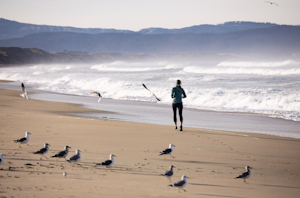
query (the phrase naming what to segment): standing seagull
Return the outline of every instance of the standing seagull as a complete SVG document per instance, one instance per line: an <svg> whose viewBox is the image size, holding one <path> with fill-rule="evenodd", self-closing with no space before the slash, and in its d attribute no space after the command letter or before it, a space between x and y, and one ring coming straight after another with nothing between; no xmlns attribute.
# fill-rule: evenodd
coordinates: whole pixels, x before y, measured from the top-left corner
<svg viewBox="0 0 300 198"><path fill-rule="evenodd" d="M24 94L20 94L20 97L21 95L24 99L25 98L29 100L26 90L26 89L23 83L21 85L23 93Z"/></svg>
<svg viewBox="0 0 300 198"><path fill-rule="evenodd" d="M76 154L72 156L72 157L67 160L69 163L74 162L73 164L73 168L75 163L75 162L79 161L81 158L80 150L76 150L76 152L75 150Z"/></svg>
<svg viewBox="0 0 300 198"><path fill-rule="evenodd" d="M56 163L57 163L57 159L59 158L64 158L68 155L69 149L70 148L72 147L66 146L65 145L65 150L61 151L53 156L50 157L54 157L58 158L56 159Z"/></svg>
<svg viewBox="0 0 300 198"><path fill-rule="evenodd" d="M114 157L117 157L113 154L112 153L109 157L110 159L100 163L95 164L97 165L101 165L105 166L106 168L109 167L112 172L111 166L114 164ZM104 167L101 169L103 170Z"/></svg>
<svg viewBox="0 0 300 198"><path fill-rule="evenodd" d="M31 133L27 131L25 134L25 137L21 138L22 139L13 140L13 142L17 143L21 143L19 144L19 148L22 148L20 146L21 144L25 144L25 143L29 146L27 142L29 141L29 134L31 134Z"/></svg>
<svg viewBox="0 0 300 198"><path fill-rule="evenodd" d="M49 148L50 145L47 143L45 143L44 146L44 148L42 148L38 151L34 152L34 154L38 154L42 155L40 159L41 161L42 159L43 156L47 159L49 159L45 156L44 155L45 154L48 152Z"/></svg>
<svg viewBox="0 0 300 198"><path fill-rule="evenodd" d="M265 1L265 3L270 3L271 5L275 4L274 5L280 6L277 4L269 1Z"/></svg>
<svg viewBox="0 0 300 198"><path fill-rule="evenodd" d="M245 180L249 178L251 174L250 169L253 169L249 166L247 166L245 167L246 171L246 172L243 173L234 179L239 178L245 179L244 180L245 183L247 181Z"/></svg>
<svg viewBox="0 0 300 198"><path fill-rule="evenodd" d="M154 93L147 88L145 84L142 84L152 95L153 96L159 101L161 101Z"/></svg>
<svg viewBox="0 0 300 198"><path fill-rule="evenodd" d="M173 176L174 172L173 173L173 168L175 168L172 164L170 167L170 170L167 171L163 174L161 175L167 177L171 183L170 177L171 178Z"/></svg>
<svg viewBox="0 0 300 198"><path fill-rule="evenodd" d="M3 163L4 159L4 154L2 152L0 155L0 164Z"/></svg>
<svg viewBox="0 0 300 198"><path fill-rule="evenodd" d="M169 148L166 149L160 152L160 155L164 155L169 154L172 158L176 158L171 155L171 154L173 151L173 145L175 148L175 145L171 144L169 144Z"/></svg>
<svg viewBox="0 0 300 198"><path fill-rule="evenodd" d="M179 190L180 193L180 189L184 190L186 193L186 191L187 190L183 189L187 184L187 179L185 178L187 178L184 174L181 179L183 180L177 181L179 182L169 185L169 186L173 187L177 187Z"/></svg>
<svg viewBox="0 0 300 198"><path fill-rule="evenodd" d="M102 98L101 94L98 92L93 92L89 94L97 94L99 97L99 99L98 101L99 103Z"/></svg>

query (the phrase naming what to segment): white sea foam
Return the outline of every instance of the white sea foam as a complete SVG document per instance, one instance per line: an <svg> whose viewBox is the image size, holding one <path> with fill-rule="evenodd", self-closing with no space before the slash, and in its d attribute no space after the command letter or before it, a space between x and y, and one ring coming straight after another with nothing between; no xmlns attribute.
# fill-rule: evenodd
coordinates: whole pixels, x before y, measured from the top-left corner
<svg viewBox="0 0 300 198"><path fill-rule="evenodd" d="M212 67L197 65L189 65L189 66L167 62L135 63L116 61L116 62L89 66L83 65L36 65L30 66L1 68L0 79L19 81L26 83L38 84L40 89L64 93L80 95L86 95L93 91L98 91L102 93L103 97L124 100L135 100L156 102L156 99L142 86L142 82L161 99L161 103L169 104L173 101L170 96L171 88L174 86L177 79L181 79L188 97L184 101L185 106L191 108L224 111L233 111L257 113L290 120L300 121L300 64L292 60L279 63L260 63L246 62L233 64L232 62L224 62Z"/></svg>
<svg viewBox="0 0 300 198"><path fill-rule="evenodd" d="M257 67L274 67L291 66L296 65L300 64L300 63L292 60L285 60L287 61L275 62L235 62L225 61L218 64L217 65L217 66L230 67L252 67L250 68Z"/></svg>
<svg viewBox="0 0 300 198"><path fill-rule="evenodd" d="M248 74L255 75L299 75L300 73L300 68L280 69L257 68L243 68L245 67L239 68L235 67L231 67L205 68L200 68L196 66L188 66L183 69L183 71L189 73L208 74L245 74L250 75Z"/></svg>

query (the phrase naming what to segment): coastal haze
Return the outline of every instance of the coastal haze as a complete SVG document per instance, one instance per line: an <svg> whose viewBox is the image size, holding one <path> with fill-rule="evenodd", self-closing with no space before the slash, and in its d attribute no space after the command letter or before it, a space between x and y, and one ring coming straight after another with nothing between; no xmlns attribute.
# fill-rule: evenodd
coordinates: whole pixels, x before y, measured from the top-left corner
<svg viewBox="0 0 300 198"><path fill-rule="evenodd" d="M17 81L36 86L36 89L61 93L85 96L94 91L99 91L106 98L118 100L153 102L168 106L172 101L170 97L170 88L174 86L177 79L181 79L188 96L184 101L185 108L220 112L241 113L250 113L259 116L263 115L272 118L295 121L300 121L300 103L299 99L300 77L300 27L296 26L267 23L243 22L229 22L217 25L201 25L178 29L150 28L137 32L126 30L91 29L25 24L0 18L0 23L2 27L2 38L11 36L7 39L0 40L0 45L5 46L0 48L0 61L3 67L0 74L0 79ZM253 129L232 124L228 130L264 133L269 134L273 127L268 128L262 127ZM288 137L299 137L297 127L293 125L293 129L285 132L277 130L271 134ZM163 119L158 120L151 116L147 119L143 119L145 123L171 125L170 121ZM162 101L158 102L141 86L144 82ZM219 129L223 126L211 126L204 123L196 126L191 123L186 126L197 127L205 127ZM92 108L98 109L97 105L88 105ZM118 113L130 112L130 108L124 111ZM47 96L39 98L47 100ZM135 116L140 113L131 114ZM129 120L135 122L133 118Z"/></svg>
<svg viewBox="0 0 300 198"><path fill-rule="evenodd" d="M158 0L148 1L131 0L125 1L118 0L106 2L93 0L82 1L72 0L58 1L20 0L0 1L0 136L0 152L5 155L0 164L0 194L4 197L160 197L230 197L241 198L262 197L266 198L299 197L300 103L300 21L299 12L300 0L259 1L223 0L201 1ZM174 128L171 91L179 78L187 96L183 100L183 131ZM50 159L67 145L71 147L67 160L78 149L82 155L80 161L70 164L63 159ZM178 193L170 184L179 181L183 174L188 177L185 192ZM106 160L112 152L116 156L113 166L108 171L96 165ZM51 145L43 160L32 153L38 150L46 143ZM21 138L27 130L31 133L28 144L16 145L12 140ZM235 178L243 173L245 166L251 166L251 177L246 181ZM161 175L171 164L175 166L174 175L169 181ZM170 144L176 145L171 156L158 156ZM25 84L29 100L22 97L21 83ZM92 92L101 92L102 99L97 95ZM154 93L158 100L150 92Z"/></svg>

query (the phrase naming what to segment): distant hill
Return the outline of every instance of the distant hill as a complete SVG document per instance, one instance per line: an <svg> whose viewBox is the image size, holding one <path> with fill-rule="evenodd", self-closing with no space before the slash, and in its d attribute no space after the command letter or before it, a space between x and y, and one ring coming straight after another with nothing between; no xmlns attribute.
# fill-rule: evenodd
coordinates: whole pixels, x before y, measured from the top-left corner
<svg viewBox="0 0 300 198"><path fill-rule="evenodd" d="M0 40L14 38L20 38L30 34L46 32L63 32L86 33L90 34L109 33L135 33L135 31L125 30L108 29L96 28L79 28L58 26L38 25L33 24L21 23L1 18L0 21ZM136 33L146 34L168 34L191 33L222 33L253 29L273 27L274 26L278 26L277 24L267 23L245 22L227 22L227 23L216 25L200 25L189 27L177 29L155 28L151 28L143 29L137 32Z"/></svg>
<svg viewBox="0 0 300 198"><path fill-rule="evenodd" d="M239 31L252 29L265 28L276 26L278 26L277 24L267 23L246 22L227 22L223 24L213 25L206 24L204 25L199 25L177 29L154 28L149 28L143 29L137 32L144 34L169 34L190 33L222 33Z"/></svg>
<svg viewBox="0 0 300 198"><path fill-rule="evenodd" d="M211 64L215 64L222 61L229 60L242 58L240 56L232 54L207 54L203 53L177 54L138 54L126 55L118 53L98 53L76 52L65 51L61 52L53 53L49 53L39 49L35 48L2 47L0 47L0 67L5 67L18 65L31 64L93 64L97 64L116 61L131 61L135 62L144 61L177 61L200 62L206 65Z"/></svg>
<svg viewBox="0 0 300 198"><path fill-rule="evenodd" d="M5 40L0 40L0 46L7 47L38 48L49 52L72 51L81 51L98 53L103 52L113 52L126 54L147 53L230 53L266 54L273 54L277 55L284 54L300 54L300 26L277 26L266 28L252 29L234 32L220 33L202 33L198 34L192 33L170 34L149 34L133 33L129 34L119 33L110 33L92 34L65 32L47 32L28 35L22 38L17 38Z"/></svg>
<svg viewBox="0 0 300 198"><path fill-rule="evenodd" d="M0 47L0 66L11 65L34 64L40 64L45 63L43 64L60 63L94 63L109 62L122 59L127 59L124 55L117 53L96 53L74 52L70 52L66 51L57 53L49 53L37 48L29 48L7 47ZM134 58L140 58L137 54Z"/></svg>
<svg viewBox="0 0 300 198"><path fill-rule="evenodd" d="M20 23L2 18L0 20L0 39L18 38L35 33L48 32L65 32L86 33L90 34L107 33L131 33L134 31L126 30L107 29L97 28L81 28L67 27L59 26L37 25L24 23Z"/></svg>

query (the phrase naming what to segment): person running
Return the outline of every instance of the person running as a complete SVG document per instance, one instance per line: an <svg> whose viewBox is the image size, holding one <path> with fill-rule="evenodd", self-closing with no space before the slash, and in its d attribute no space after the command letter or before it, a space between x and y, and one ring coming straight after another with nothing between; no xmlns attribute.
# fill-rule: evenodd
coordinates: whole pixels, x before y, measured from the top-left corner
<svg viewBox="0 0 300 198"><path fill-rule="evenodd" d="M182 113L183 107L182 102L182 98L186 98L186 96L185 92L181 86L181 81L179 80L177 80L176 85L172 90L171 96L173 99L172 108L173 106L173 117L175 125L175 129L177 129L177 121L176 112L178 107L179 112L180 122L181 123L180 127L180 131L182 131L182 126L183 120Z"/></svg>

